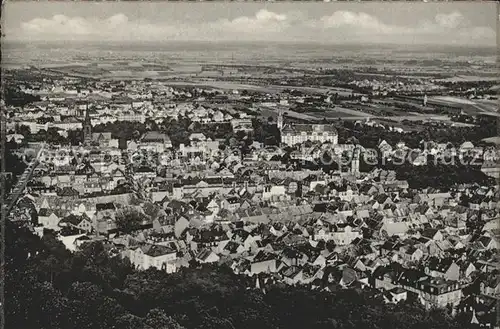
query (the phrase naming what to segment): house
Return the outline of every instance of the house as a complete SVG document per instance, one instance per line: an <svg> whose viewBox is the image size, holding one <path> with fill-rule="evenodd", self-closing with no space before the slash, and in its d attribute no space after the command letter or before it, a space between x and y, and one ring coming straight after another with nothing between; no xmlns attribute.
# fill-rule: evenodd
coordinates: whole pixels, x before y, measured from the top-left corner
<svg viewBox="0 0 500 329"><path fill-rule="evenodd" d="M418 262L423 258L424 254L424 252L420 249L413 246L409 246L411 247L406 248L402 254L402 259L403 259L408 262Z"/></svg>
<svg viewBox="0 0 500 329"><path fill-rule="evenodd" d="M355 269L352 268L348 266L345 266L342 270L342 277L339 283L342 287L348 287L353 285L359 278L359 272Z"/></svg>
<svg viewBox="0 0 500 329"><path fill-rule="evenodd" d="M460 278L460 268L454 260L450 258L440 259L433 257L427 261L427 265L425 270L426 274L430 275L432 277L438 277L443 278L449 281L458 281Z"/></svg>
<svg viewBox="0 0 500 329"><path fill-rule="evenodd" d="M385 231L389 237L396 235L400 236L405 235L408 231L409 230L408 223L404 222L385 222L382 227L381 230Z"/></svg>
<svg viewBox="0 0 500 329"><path fill-rule="evenodd" d="M91 138L91 143L99 146L100 147L109 147L112 139L112 136L110 132L104 132L100 133L92 133Z"/></svg>
<svg viewBox="0 0 500 329"><path fill-rule="evenodd" d="M189 226L189 220L184 217L181 216L175 223L174 226L174 231L176 238L180 238L182 234Z"/></svg>
<svg viewBox="0 0 500 329"><path fill-rule="evenodd" d="M75 228L82 231L91 232L93 228L92 221L87 215L88 214L84 213L80 216L76 216L72 214L64 218L59 222L59 226L67 226Z"/></svg>
<svg viewBox="0 0 500 329"><path fill-rule="evenodd" d="M279 222L271 225L270 229L270 233L278 237L279 237L285 234L288 230L286 226L282 223L280 223Z"/></svg>
<svg viewBox="0 0 500 329"><path fill-rule="evenodd" d="M404 270L400 276L398 282L405 290L417 294L419 300L423 306L429 309L437 307L440 308L444 308L449 305L456 306L460 303L462 296L462 285L456 281L448 281L441 277L435 278L429 277L417 270Z"/></svg>
<svg viewBox="0 0 500 329"><path fill-rule="evenodd" d="M340 224L336 224L335 231L331 233L331 238L335 243L337 245L346 245L351 244L354 240L358 238L362 238L362 234L360 229L343 223L338 223Z"/></svg>
<svg viewBox="0 0 500 329"><path fill-rule="evenodd" d="M258 234L254 235L243 229L237 229L230 233L230 235L231 239L242 245L245 250L248 250L253 246L255 242L259 241L263 238Z"/></svg>
<svg viewBox="0 0 500 329"><path fill-rule="evenodd" d="M163 216L155 218L152 222L153 228L156 232L165 232L169 231L173 227L172 223L173 219L173 217Z"/></svg>
<svg viewBox="0 0 500 329"><path fill-rule="evenodd" d="M141 139L137 148L150 150L155 152L162 153L167 149L171 148L172 144L170 138L165 134L154 131L150 131L145 134Z"/></svg>
<svg viewBox="0 0 500 329"><path fill-rule="evenodd" d="M499 297L500 295L500 277L497 273L496 275L492 275L490 276L485 280L480 283L480 289L481 293L488 296L492 296Z"/></svg>
<svg viewBox="0 0 500 329"><path fill-rule="evenodd" d="M478 327L494 328L498 324L497 317L498 311L497 302L496 298L484 295L477 296L471 295L463 299L457 307L457 311L463 319L467 319L468 323L469 323Z"/></svg>
<svg viewBox="0 0 500 329"><path fill-rule="evenodd" d="M220 258L220 257L211 250L208 248L204 248L206 249L202 249L196 256L196 260L200 262L201 263L211 263L218 262Z"/></svg>
<svg viewBox="0 0 500 329"><path fill-rule="evenodd" d="M253 132L254 130L251 119L245 119L247 118L243 119L233 119L231 120L231 124L233 131L233 132L238 133L236 132L242 131L246 133L249 132Z"/></svg>
<svg viewBox="0 0 500 329"><path fill-rule="evenodd" d="M116 228L115 219L116 212L117 208L116 204L112 202L106 202L104 203L97 203L95 206L95 215L93 221L94 229L98 232L102 233L106 233ZM85 207L81 210L86 209Z"/></svg>
<svg viewBox="0 0 500 329"><path fill-rule="evenodd" d="M283 267L280 272L284 282L289 285L295 285L302 282L303 280L303 272L301 268L299 267L293 266L291 267Z"/></svg>
<svg viewBox="0 0 500 329"><path fill-rule="evenodd" d="M259 251L255 256L252 261L250 267L250 271L251 275L256 274L263 272L272 273L279 271L279 264L277 256L271 253L263 251Z"/></svg>
<svg viewBox="0 0 500 329"><path fill-rule="evenodd" d="M285 248L284 248L280 256L280 259L285 265L290 266L300 266L306 264L308 260L308 257L295 248L287 247Z"/></svg>
<svg viewBox="0 0 500 329"><path fill-rule="evenodd" d="M443 239L443 234L437 229L431 228L427 228L422 231L421 236L427 239L437 241L442 241Z"/></svg>
<svg viewBox="0 0 500 329"><path fill-rule="evenodd" d="M319 266L320 268L324 268L326 266L327 262L327 260L325 256L321 254L319 254L313 261L311 264L314 266Z"/></svg>
<svg viewBox="0 0 500 329"><path fill-rule="evenodd" d="M190 241L190 245L191 249L195 251L207 248L217 247L222 241L228 241L229 239L227 232L220 227L213 227L206 229L194 230L193 235Z"/></svg>
<svg viewBox="0 0 500 329"><path fill-rule="evenodd" d="M196 141L204 142L207 140L206 136L202 133L194 133L189 136L189 140L192 142L198 142Z"/></svg>
<svg viewBox="0 0 500 329"><path fill-rule="evenodd" d="M479 249L484 250L486 250L499 249L499 245L495 237L488 236L486 235L482 235L484 236L480 236L475 242L475 245L479 247Z"/></svg>
<svg viewBox="0 0 500 329"><path fill-rule="evenodd" d="M397 276L396 272L389 269L385 267L378 267L373 273L372 286L377 289L390 290L398 286L397 281Z"/></svg>
<svg viewBox="0 0 500 329"><path fill-rule="evenodd" d="M478 270L478 269L473 262L465 261L464 261L460 263L460 276L463 278L470 278L472 273L473 273Z"/></svg>
<svg viewBox="0 0 500 329"><path fill-rule="evenodd" d="M173 262L177 259L177 251L169 247L161 245L143 244L145 245L139 245L132 247L125 252L125 256L128 257L134 267L141 270L146 270L152 267L171 273L176 271L176 267Z"/></svg>
<svg viewBox="0 0 500 329"><path fill-rule="evenodd" d="M127 150L132 151L136 151L138 147L138 143L134 141L127 141L126 146Z"/></svg>
<svg viewBox="0 0 500 329"><path fill-rule="evenodd" d="M72 252L73 252L77 251L80 246L84 243L89 241L90 238L88 237L84 234L73 234L69 235L60 235L58 236L58 240L62 242L66 248L67 249Z"/></svg>
<svg viewBox="0 0 500 329"><path fill-rule="evenodd" d="M225 256L232 256L240 255L247 250L245 248L242 244L240 244L234 241L224 241L224 246L221 251L221 254Z"/></svg>
<svg viewBox="0 0 500 329"><path fill-rule="evenodd" d="M296 144L305 142L309 140L313 142L318 141L322 143L328 141L335 145L338 144L338 133L333 125L311 124L294 124L290 125L286 125L282 128L281 133L281 143L292 146Z"/></svg>
<svg viewBox="0 0 500 329"><path fill-rule="evenodd" d="M396 304L407 299L407 291L404 289L399 287L395 287L383 293L384 301L387 303L391 303Z"/></svg>
<svg viewBox="0 0 500 329"><path fill-rule="evenodd" d="M60 231L59 223L62 219L60 214L56 211L45 208L43 208L38 211L38 223L44 227L44 228L51 229L56 231Z"/></svg>

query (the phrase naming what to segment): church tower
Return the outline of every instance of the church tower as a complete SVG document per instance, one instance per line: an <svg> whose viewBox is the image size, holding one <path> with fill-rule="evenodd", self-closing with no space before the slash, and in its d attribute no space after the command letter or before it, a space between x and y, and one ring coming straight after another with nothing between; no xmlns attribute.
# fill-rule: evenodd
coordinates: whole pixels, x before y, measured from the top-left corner
<svg viewBox="0 0 500 329"><path fill-rule="evenodd" d="M427 96L425 93L423 100L423 106L427 106Z"/></svg>
<svg viewBox="0 0 500 329"><path fill-rule="evenodd" d="M84 145L89 145L92 139L92 128L89 111L88 102L86 106L86 107L84 123L83 124Z"/></svg>
<svg viewBox="0 0 500 329"><path fill-rule="evenodd" d="M356 147L353 152L353 156L351 164L351 173L357 177L358 177L360 172L359 169L360 153L360 149L357 147Z"/></svg>
<svg viewBox="0 0 500 329"><path fill-rule="evenodd" d="M283 113L281 109L278 114L277 123L277 128L281 131L283 127Z"/></svg>

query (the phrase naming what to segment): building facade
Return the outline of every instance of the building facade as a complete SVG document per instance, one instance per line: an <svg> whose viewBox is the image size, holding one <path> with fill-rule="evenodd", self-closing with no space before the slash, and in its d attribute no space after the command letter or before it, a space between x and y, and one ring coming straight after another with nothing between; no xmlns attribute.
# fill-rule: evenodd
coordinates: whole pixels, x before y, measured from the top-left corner
<svg viewBox="0 0 500 329"><path fill-rule="evenodd" d="M333 144L338 144L338 133L333 125L323 124L295 124L291 125L285 125L281 131L281 140L282 144L290 145L294 145L298 143L302 143L307 141L324 143L325 142L330 142Z"/></svg>

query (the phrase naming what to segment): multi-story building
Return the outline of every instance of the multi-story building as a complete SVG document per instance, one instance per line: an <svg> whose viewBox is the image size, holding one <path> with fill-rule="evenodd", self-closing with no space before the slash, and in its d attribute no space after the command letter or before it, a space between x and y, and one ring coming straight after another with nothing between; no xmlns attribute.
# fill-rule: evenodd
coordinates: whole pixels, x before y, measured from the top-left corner
<svg viewBox="0 0 500 329"><path fill-rule="evenodd" d="M163 152L167 149L173 147L170 138L165 134L160 133L155 131L151 131L146 133L140 141L139 148L141 149L145 149L157 152Z"/></svg>
<svg viewBox="0 0 500 329"><path fill-rule="evenodd" d="M128 251L124 253L124 257L128 257L133 266L139 269L144 270L154 267L159 270L165 270L168 274L177 271L174 262L177 258L177 251L166 246L145 244L146 245L132 247Z"/></svg>
<svg viewBox="0 0 500 329"><path fill-rule="evenodd" d="M338 133L333 125L323 124L295 124L291 125L285 125L281 131L281 143L288 145L294 145L298 143L302 143L307 141L316 142L330 142L335 145L338 144Z"/></svg>
<svg viewBox="0 0 500 329"><path fill-rule="evenodd" d="M449 281L442 278L434 278L426 276L423 273L418 279L413 276L413 280L408 278L408 276L400 278L399 282L403 288L418 295L420 301L424 307L429 308L437 307L438 308L444 308L448 306L456 306L460 303L462 296L462 291L463 285L455 281ZM411 272L410 270L405 273Z"/></svg>

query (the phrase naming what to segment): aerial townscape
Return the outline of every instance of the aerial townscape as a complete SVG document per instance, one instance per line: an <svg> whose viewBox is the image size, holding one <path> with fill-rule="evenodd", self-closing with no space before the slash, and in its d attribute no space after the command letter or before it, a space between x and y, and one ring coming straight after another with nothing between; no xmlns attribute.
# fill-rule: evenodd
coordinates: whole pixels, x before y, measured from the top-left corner
<svg viewBox="0 0 500 329"><path fill-rule="evenodd" d="M430 46L423 51L335 45L285 44L269 50L269 45L174 44L165 54L154 44L99 45L82 43L75 46L54 43L6 44L4 72L5 85L5 147L2 155L6 163L4 212L6 216L5 324L21 328L397 328L498 328L498 309L500 294L499 186L498 87L494 49Z"/></svg>

